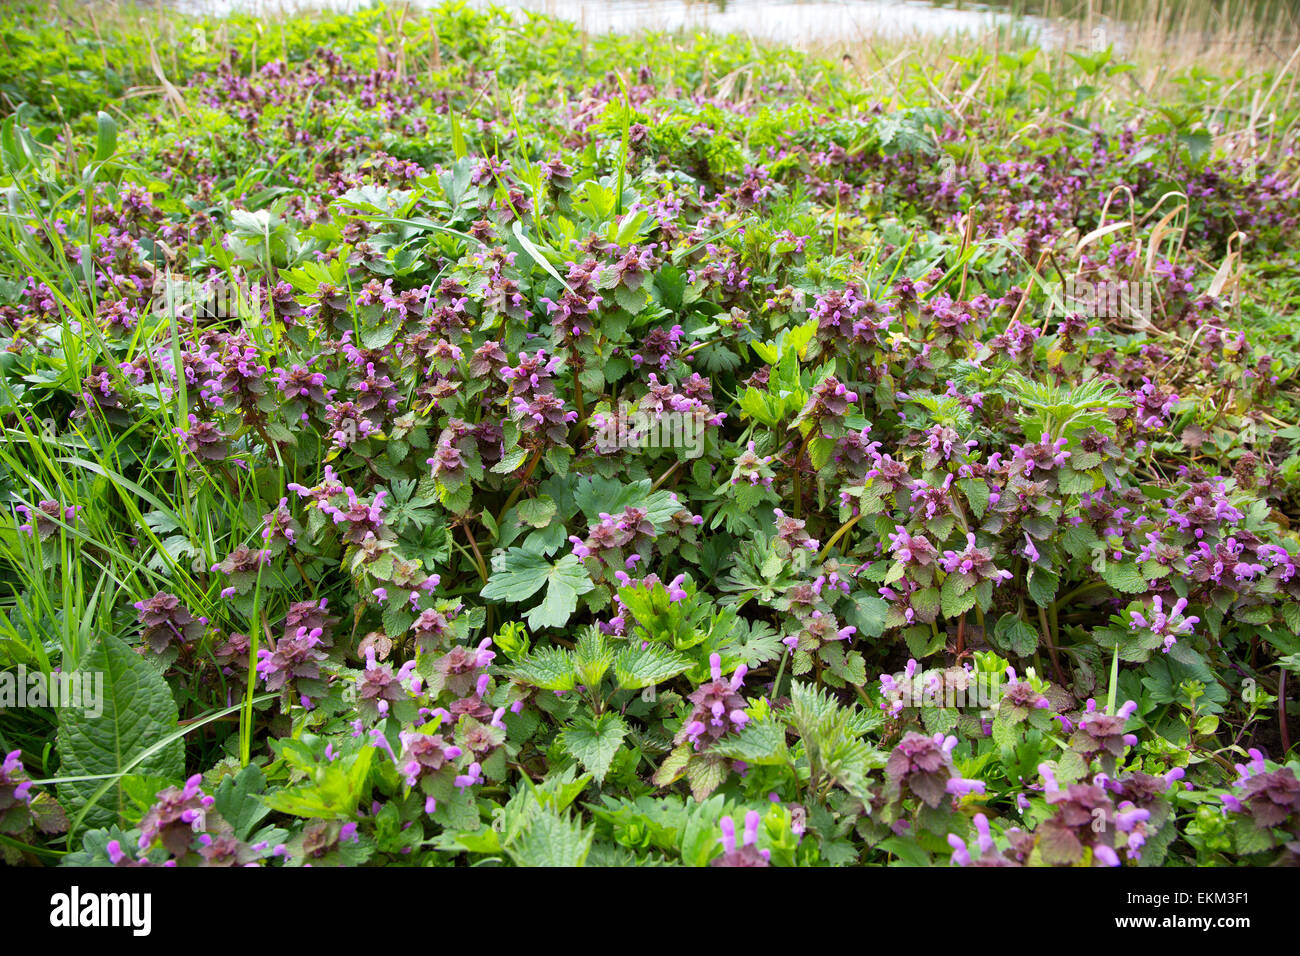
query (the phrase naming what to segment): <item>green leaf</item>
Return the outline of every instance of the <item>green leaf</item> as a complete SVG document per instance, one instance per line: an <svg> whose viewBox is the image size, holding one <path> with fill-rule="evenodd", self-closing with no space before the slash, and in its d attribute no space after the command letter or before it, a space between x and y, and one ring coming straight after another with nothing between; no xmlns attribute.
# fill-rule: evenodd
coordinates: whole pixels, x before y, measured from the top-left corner
<svg viewBox="0 0 1300 956"><path fill-rule="evenodd" d="M1260 626L1271 623L1273 619L1273 611L1271 606L1265 605L1258 605L1240 609L1233 613L1238 622Z"/></svg>
<svg viewBox="0 0 1300 956"><path fill-rule="evenodd" d="M994 636L1000 646L1019 657L1024 658L1033 654L1038 647L1039 636L1036 630L1013 613L1006 613L998 620L994 628Z"/></svg>
<svg viewBox="0 0 1300 956"><path fill-rule="evenodd" d="M1281 606L1281 613L1283 621L1293 634L1300 636L1300 606L1295 602L1288 602Z"/></svg>
<svg viewBox="0 0 1300 956"><path fill-rule="evenodd" d="M605 675L614 662L615 652L610 646L606 637L597 628L589 627L577 642L571 657L574 671L579 683L586 687L594 689L599 686Z"/></svg>
<svg viewBox="0 0 1300 956"><path fill-rule="evenodd" d="M1103 579L1112 587L1119 591L1130 593L1143 593L1148 589L1148 585L1135 562L1128 561L1120 563L1110 563L1102 573Z"/></svg>
<svg viewBox="0 0 1300 956"><path fill-rule="evenodd" d="M563 816L547 812L537 815L527 823L516 839L508 847L507 852L516 865L523 867L582 867L590 851L595 828L585 828L573 821L568 813Z"/></svg>
<svg viewBox="0 0 1300 956"><path fill-rule="evenodd" d="M1034 567L1030 569L1027 584L1030 596L1035 603L1040 606L1046 606L1051 604L1059 586L1059 576L1053 572Z"/></svg>
<svg viewBox="0 0 1300 956"><path fill-rule="evenodd" d="M573 492L574 500L591 524L599 521L599 514L603 512L616 515L629 506L646 509L648 520L659 527L673 515L683 507L671 493L663 490L651 492L651 481L647 479L628 484L596 476L578 481Z"/></svg>
<svg viewBox="0 0 1300 956"><path fill-rule="evenodd" d="M829 461L836 446L836 441L830 438L818 436L809 443L809 455L814 469L820 470Z"/></svg>
<svg viewBox="0 0 1300 956"><path fill-rule="evenodd" d="M560 691L572 690L577 684L577 679L569 652L557 647L546 647L536 650L514 668L508 671L509 675L543 690Z"/></svg>
<svg viewBox="0 0 1300 956"><path fill-rule="evenodd" d="M450 130L450 136L454 157L458 160L465 158L468 153L468 149L461 126L454 111L449 111L448 115Z"/></svg>
<svg viewBox="0 0 1300 956"><path fill-rule="evenodd" d="M525 449L517 448L506 453L499 462L492 466L491 472L499 474L510 474L520 468L528 454Z"/></svg>
<svg viewBox="0 0 1300 956"><path fill-rule="evenodd" d="M396 336L399 330L398 324L393 322L386 322L376 326L363 328L360 337L361 344L368 349L379 349L388 345Z"/></svg>
<svg viewBox="0 0 1300 956"><path fill-rule="evenodd" d="M721 651L728 659L738 659L752 669L764 663L779 658L786 648L782 643L782 635L769 624L763 621L755 621L751 622L739 619L729 641Z"/></svg>
<svg viewBox="0 0 1300 956"><path fill-rule="evenodd" d="M544 271L572 293L573 290L546 257L544 253L523 233L521 221L516 220L512 226L512 232L523 249Z"/></svg>
<svg viewBox="0 0 1300 956"><path fill-rule="evenodd" d="M1068 466L1062 466L1058 471L1058 484L1061 494L1086 494L1092 492L1098 485L1096 477L1092 473L1076 471Z"/></svg>
<svg viewBox="0 0 1300 956"><path fill-rule="evenodd" d="M1187 148L1193 162L1198 164L1202 158L1209 153L1213 145L1213 137L1206 130L1197 130L1178 134L1178 139Z"/></svg>
<svg viewBox="0 0 1300 956"><path fill-rule="evenodd" d="M941 606L943 615L948 618L955 618L971 609L975 605L976 595L969 581L963 580L963 576L951 573L944 581L941 591Z"/></svg>
<svg viewBox="0 0 1300 956"><path fill-rule="evenodd" d="M693 796L697 802L703 801L725 781L730 771L728 763L714 755L694 755L686 766L686 774Z"/></svg>
<svg viewBox="0 0 1300 956"><path fill-rule="evenodd" d="M96 148L94 156L95 161L101 163L107 160L115 153L117 144L117 123L111 115L103 111L99 111L97 115L97 133Z"/></svg>
<svg viewBox="0 0 1300 956"><path fill-rule="evenodd" d="M60 802L71 812L79 811L91 801L102 784L102 775L138 774L180 780L185 772L183 743L179 738L132 766L136 756L176 729L179 714L170 690L159 671L119 639L105 634L77 670L83 687L96 687L102 679L102 693L90 702L103 711L95 716L85 708L60 709L57 743L61 778L100 776L100 780L70 780L59 784ZM83 818L89 827L113 825L129 803L119 778L86 811Z"/></svg>
<svg viewBox="0 0 1300 956"><path fill-rule="evenodd" d="M590 772L598 783L602 782L628 731L627 725L617 713L607 712L597 717L582 714L560 735L560 743L568 753L580 762L586 770Z"/></svg>
<svg viewBox="0 0 1300 956"><path fill-rule="evenodd" d="M890 604L881 598L862 592L856 592L852 597L853 605L846 613L847 620L858 628L858 637L862 638L877 637L883 634Z"/></svg>
<svg viewBox="0 0 1300 956"><path fill-rule="evenodd" d="M778 765L787 762L786 727L784 723L770 719L751 721L744 729L717 742L710 748L711 752L733 759L742 760L753 765Z"/></svg>
<svg viewBox="0 0 1300 956"><path fill-rule="evenodd" d="M543 601L528 614L529 627L535 631L545 627L563 626L576 608L578 596L591 590L594 586L581 562L571 553L552 563L543 555L524 547L515 547L492 559L493 573L479 595L487 599L515 602L523 602L545 586L546 590Z"/></svg>
<svg viewBox="0 0 1300 956"><path fill-rule="evenodd" d="M977 518L982 518L987 508L990 498L990 491L987 481L980 479L969 478L958 480L957 484L966 497L972 511Z"/></svg>
<svg viewBox="0 0 1300 956"><path fill-rule="evenodd" d="M260 797L265 788L265 778L261 769L255 764L249 764L238 773L224 776L214 792L214 808L226 822L230 824L237 839L246 840L257 824L271 811Z"/></svg>
<svg viewBox="0 0 1300 956"><path fill-rule="evenodd" d="M535 498L525 499L517 504L517 510L520 521L536 528L545 528L556 513L557 507L555 502L549 495L542 495Z"/></svg>
<svg viewBox="0 0 1300 956"><path fill-rule="evenodd" d="M1071 556L1077 559L1086 558L1100 541L1095 531L1089 526L1085 524L1068 527L1063 536L1062 542L1065 549Z"/></svg>
<svg viewBox="0 0 1300 956"><path fill-rule="evenodd" d="M931 863L929 855L911 836L901 837L895 836L887 839L878 844L879 848L898 857L903 864L910 867L928 867Z"/></svg>
<svg viewBox="0 0 1300 956"><path fill-rule="evenodd" d="M614 662L615 679L620 687L627 690L635 690L659 684L672 678L688 669L692 663L690 658L661 644L652 644L643 650L637 646L627 647Z"/></svg>

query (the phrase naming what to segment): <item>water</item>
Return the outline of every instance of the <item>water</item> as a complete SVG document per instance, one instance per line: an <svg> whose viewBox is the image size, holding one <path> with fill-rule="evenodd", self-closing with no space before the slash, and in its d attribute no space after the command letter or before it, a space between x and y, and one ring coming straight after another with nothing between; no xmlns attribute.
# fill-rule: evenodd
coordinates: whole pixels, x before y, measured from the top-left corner
<svg viewBox="0 0 1300 956"><path fill-rule="evenodd" d="M735 33L800 45L821 41L849 41L877 35L903 36L915 33L981 32L996 25L1014 22L1016 18L983 6L943 7L919 0L740 0L721 3L693 2L689 0L617 0L603 3L580 0L513 0L503 6L540 10L582 24L588 31L625 33L646 30L678 30Z"/></svg>
<svg viewBox="0 0 1300 956"><path fill-rule="evenodd" d="M822 42L850 42L874 36L899 38L919 34L981 33L996 26L1018 24L1031 33L1046 36L1052 32L1050 20L1031 16L1016 16L979 3L950 6L915 0L683 0L496 0L496 6L546 13L574 22L591 33L632 33L649 30L734 33L801 46ZM232 11L269 15L277 12L316 8L350 11L368 4L362 0L181 0L176 6L188 12L218 15Z"/></svg>

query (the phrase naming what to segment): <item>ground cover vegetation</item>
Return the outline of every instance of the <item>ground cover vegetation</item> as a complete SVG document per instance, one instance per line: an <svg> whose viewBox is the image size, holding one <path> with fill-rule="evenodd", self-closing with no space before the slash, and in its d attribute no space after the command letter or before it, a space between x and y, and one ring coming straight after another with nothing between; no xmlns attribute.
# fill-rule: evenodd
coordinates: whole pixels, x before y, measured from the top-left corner
<svg viewBox="0 0 1300 956"><path fill-rule="evenodd" d="M156 22L30 6L0 30L0 606L0 668L30 680L103 679L99 709L0 704L0 855L39 865L1269 865L1300 855L1300 783L1288 719L1300 657L1300 511L1294 70L1184 72L1163 81L1157 100L1117 52L1006 45L880 71L731 38L587 37L562 21L466 8ZM598 440L627 414L700 425L696 446Z"/></svg>

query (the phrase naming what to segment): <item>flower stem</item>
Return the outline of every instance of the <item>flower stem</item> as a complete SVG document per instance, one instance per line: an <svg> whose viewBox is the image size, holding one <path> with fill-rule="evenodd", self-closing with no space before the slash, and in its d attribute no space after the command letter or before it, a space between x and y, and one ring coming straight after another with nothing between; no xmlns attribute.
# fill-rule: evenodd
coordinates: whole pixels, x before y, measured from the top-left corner
<svg viewBox="0 0 1300 956"><path fill-rule="evenodd" d="M505 503L496 517L496 521L499 526L503 519L505 514L516 501L536 468L542 454L540 446L534 452L523 475L509 495Z"/></svg>
<svg viewBox="0 0 1300 956"><path fill-rule="evenodd" d="M830 550L842 536L846 534L862 517L862 513L860 512L841 525L831 537L818 555L817 560L819 564L825 561L828 555Z"/></svg>
<svg viewBox="0 0 1300 956"><path fill-rule="evenodd" d="M1051 628L1048 621L1045 608L1039 606L1038 610L1040 622L1043 632L1044 639L1048 647L1049 654L1058 683L1063 689L1066 685L1063 670L1060 663Z"/></svg>

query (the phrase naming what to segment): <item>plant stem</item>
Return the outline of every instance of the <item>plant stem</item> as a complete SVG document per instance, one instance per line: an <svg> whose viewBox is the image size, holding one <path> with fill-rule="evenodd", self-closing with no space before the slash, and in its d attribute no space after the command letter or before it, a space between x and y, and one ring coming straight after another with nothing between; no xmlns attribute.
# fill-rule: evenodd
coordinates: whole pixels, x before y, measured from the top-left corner
<svg viewBox="0 0 1300 956"><path fill-rule="evenodd" d="M1038 610L1040 622L1043 631L1044 639L1048 647L1050 657L1058 683L1063 688L1067 685L1062 668L1060 664L1052 632L1048 622L1045 608L1039 606Z"/></svg>
<svg viewBox="0 0 1300 956"><path fill-rule="evenodd" d="M846 534L862 517L862 513L860 512L847 521L843 523L831 537L818 555L816 560L819 564L825 561L828 555L830 550L842 536Z"/></svg>
<svg viewBox="0 0 1300 956"><path fill-rule="evenodd" d="M673 475L682 464L684 459L679 459L656 479L651 488L651 492L657 491L664 483L667 479Z"/></svg>
<svg viewBox="0 0 1300 956"><path fill-rule="evenodd" d="M1283 758L1289 753L1290 749L1289 731L1286 710L1286 683L1287 673L1284 667L1279 673L1277 708L1281 741L1281 746Z"/></svg>
<svg viewBox="0 0 1300 956"><path fill-rule="evenodd" d="M471 529L469 522L464 523L464 528L468 541L473 552L478 572L482 581L486 585L488 578L487 567Z"/></svg>
<svg viewBox="0 0 1300 956"><path fill-rule="evenodd" d="M522 477L511 492L502 508L496 517L496 521L499 526L503 519L505 514L516 501L536 468L542 454L540 446L534 452Z"/></svg>
<svg viewBox="0 0 1300 956"><path fill-rule="evenodd" d="M787 662L790 656L790 649L787 647L782 657L772 689L772 701L778 697L780 684L783 677Z"/></svg>
<svg viewBox="0 0 1300 956"><path fill-rule="evenodd" d="M793 464L793 478L794 492L793 515L796 519L801 517L802 505L802 490L800 468L800 464L812 436L815 425L803 439L796 454Z"/></svg>

